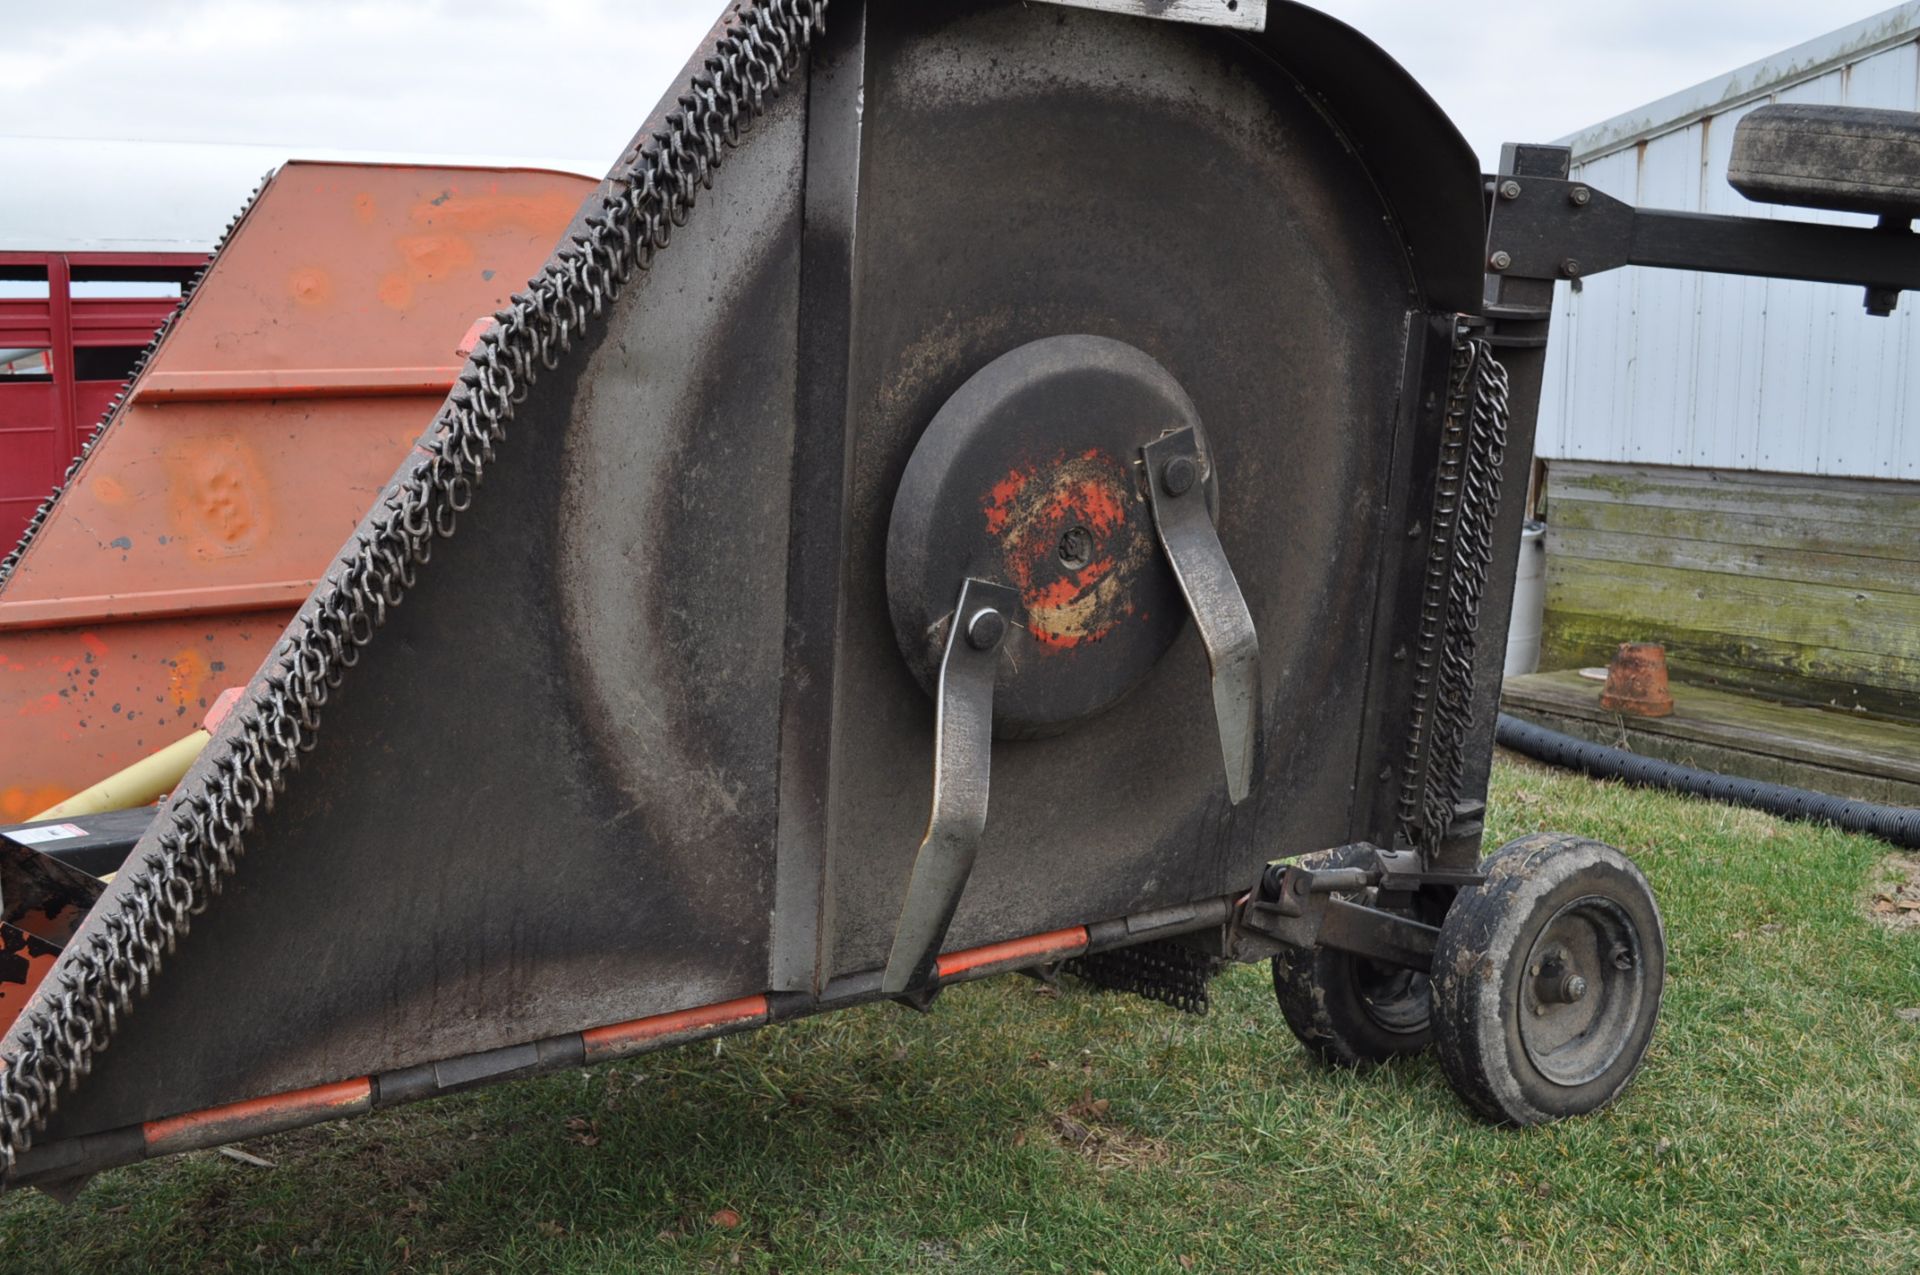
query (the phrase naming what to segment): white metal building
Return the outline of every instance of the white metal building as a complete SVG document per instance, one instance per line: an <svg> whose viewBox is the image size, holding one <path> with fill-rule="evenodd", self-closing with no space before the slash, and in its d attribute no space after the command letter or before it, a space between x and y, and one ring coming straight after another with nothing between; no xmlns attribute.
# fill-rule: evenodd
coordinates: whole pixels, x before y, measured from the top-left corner
<svg viewBox="0 0 1920 1275"><path fill-rule="evenodd" d="M1920 300L1908 295L1892 320L1866 316L1858 292L1829 286L1628 269L1559 289L1537 450L1543 458L1920 480ZM1781 100L1920 110L1920 3L1909 3L1585 130L1570 139L1576 178L1636 205L1691 211L1868 223L1865 216L1770 207L1749 202L1726 184L1735 126L1755 106Z"/></svg>
<svg viewBox="0 0 1920 1275"><path fill-rule="evenodd" d="M1677 680L1920 722L1920 297L1905 295L1892 319L1868 316L1860 288L1628 268L1559 288L1536 448L1545 465L1546 581L1541 667L1557 671L1605 662L1621 641L1664 642ZM1870 218L1753 204L1725 181L1737 124L1754 107L1784 101L1920 110L1920 3L1910 3L1592 127L1570 138L1576 178L1640 207L1866 224Z"/></svg>

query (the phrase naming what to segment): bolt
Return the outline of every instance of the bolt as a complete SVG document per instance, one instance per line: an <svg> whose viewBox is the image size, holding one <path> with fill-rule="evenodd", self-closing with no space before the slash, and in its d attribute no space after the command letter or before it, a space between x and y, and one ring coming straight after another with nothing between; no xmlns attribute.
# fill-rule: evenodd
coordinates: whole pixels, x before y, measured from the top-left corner
<svg viewBox="0 0 1920 1275"><path fill-rule="evenodd" d="M1499 193L1506 200L1517 200L1522 193L1522 187L1518 182L1510 179L1500 184Z"/></svg>
<svg viewBox="0 0 1920 1275"><path fill-rule="evenodd" d="M1563 273L1569 278L1578 278L1582 272L1582 264L1576 259L1568 258L1562 262L1561 267Z"/></svg>
<svg viewBox="0 0 1920 1275"><path fill-rule="evenodd" d="M1592 194L1591 190L1584 186L1574 186L1570 192L1570 200L1573 205L1580 207L1585 207L1591 202Z"/></svg>
<svg viewBox="0 0 1920 1275"><path fill-rule="evenodd" d="M1192 488L1198 476L1198 469L1192 458L1184 456L1176 456L1167 463L1162 472L1162 480L1166 491L1171 495L1177 497L1183 495Z"/></svg>
<svg viewBox="0 0 1920 1275"><path fill-rule="evenodd" d="M999 644L1006 632L1006 621L999 612L991 608L984 608L974 613L968 622L966 632L968 642L975 649L983 652L991 650Z"/></svg>
<svg viewBox="0 0 1920 1275"><path fill-rule="evenodd" d="M1497 272L1505 271L1512 266L1512 256L1507 251L1498 251L1493 254L1490 260L1491 268Z"/></svg>
<svg viewBox="0 0 1920 1275"><path fill-rule="evenodd" d="M1058 554L1061 564L1070 569L1077 569L1085 566L1092 557L1093 542L1091 532L1083 526L1075 526L1067 531L1061 540Z"/></svg>
<svg viewBox="0 0 1920 1275"><path fill-rule="evenodd" d="M1564 982L1562 988L1563 997L1569 1003L1577 1002L1587 994L1588 985L1585 979L1578 975L1571 975Z"/></svg>

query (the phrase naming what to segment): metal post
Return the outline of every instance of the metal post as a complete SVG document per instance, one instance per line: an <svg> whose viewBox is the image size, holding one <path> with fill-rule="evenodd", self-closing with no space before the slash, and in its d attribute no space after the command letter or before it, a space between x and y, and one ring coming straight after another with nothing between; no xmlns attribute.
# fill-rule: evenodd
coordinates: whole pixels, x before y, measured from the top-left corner
<svg viewBox="0 0 1920 1275"><path fill-rule="evenodd" d="M1555 285L1551 280L1512 278L1489 272L1486 297L1487 337L1510 375L1510 417L1500 506L1494 525L1493 563L1480 609L1471 734L1464 761L1460 801L1484 801L1489 786L1495 722L1498 711L1529 478L1531 471ZM1570 151L1563 147L1509 144L1503 147L1499 177L1491 199L1503 199L1498 187L1510 178L1523 184L1530 177L1566 180L1570 170Z"/></svg>

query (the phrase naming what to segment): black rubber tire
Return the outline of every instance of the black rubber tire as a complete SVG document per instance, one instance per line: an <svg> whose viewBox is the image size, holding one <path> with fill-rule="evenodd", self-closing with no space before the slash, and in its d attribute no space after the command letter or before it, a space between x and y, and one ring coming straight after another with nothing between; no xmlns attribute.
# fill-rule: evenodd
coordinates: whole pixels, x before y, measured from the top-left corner
<svg viewBox="0 0 1920 1275"><path fill-rule="evenodd" d="M1288 948L1271 960L1275 997L1290 1029L1308 1050L1329 1065L1358 1069L1426 1050L1432 1042L1425 976L1383 968L1365 958L1329 948ZM1372 851L1364 847L1348 847L1305 856L1299 862L1304 868L1325 869L1371 865ZM1406 984L1403 995L1393 998L1386 1014L1375 1008L1373 999L1397 979ZM1373 890L1346 896L1357 902L1369 902Z"/></svg>
<svg viewBox="0 0 1920 1275"><path fill-rule="evenodd" d="M1657 1024L1667 962L1663 924L1651 889L1638 867L1619 851L1602 843L1562 834L1537 834L1510 843L1482 864L1488 879L1475 889L1462 891L1442 924L1433 967L1433 1021L1436 1052L1449 1081L1469 1107L1492 1122L1527 1126L1590 1113L1613 1101L1639 1071ZM1589 933L1601 989L1590 1003L1584 990L1575 1003L1543 1002L1538 975L1543 951L1551 965L1561 951L1581 947ZM1549 1045L1557 1015L1563 1015L1564 1042ZM1552 941L1560 933L1574 937L1564 948Z"/></svg>

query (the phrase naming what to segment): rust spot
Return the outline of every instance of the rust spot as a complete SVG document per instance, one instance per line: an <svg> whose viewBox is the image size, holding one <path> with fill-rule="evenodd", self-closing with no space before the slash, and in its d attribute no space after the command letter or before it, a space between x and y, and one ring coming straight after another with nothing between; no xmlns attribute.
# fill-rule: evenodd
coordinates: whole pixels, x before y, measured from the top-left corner
<svg viewBox="0 0 1920 1275"><path fill-rule="evenodd" d="M325 270L312 266L295 269L288 277L288 292L301 305L314 306L324 305L332 299L333 287L331 277Z"/></svg>
<svg viewBox="0 0 1920 1275"><path fill-rule="evenodd" d="M413 285L409 278L402 273L394 272L383 277L375 293L383 305L395 310L404 310L411 304L413 297Z"/></svg>
<svg viewBox="0 0 1920 1275"><path fill-rule="evenodd" d="M187 707L201 699L211 672L206 659L198 650L190 647L181 649L172 660L168 675L167 699L176 707Z"/></svg>
<svg viewBox="0 0 1920 1275"><path fill-rule="evenodd" d="M0 818L9 823L26 822L35 814L58 804L73 794L69 789L53 786L36 787L16 786L0 790Z"/></svg>
<svg viewBox="0 0 1920 1275"><path fill-rule="evenodd" d="M471 235L507 228L520 228L548 238L556 237L571 221L579 206L578 199L570 192L530 195L471 194L448 191L432 200L417 204L410 210L409 218L415 225Z"/></svg>
<svg viewBox="0 0 1920 1275"><path fill-rule="evenodd" d="M251 550L267 529L268 519L263 497L272 489L251 447L235 436L183 440L170 449L165 459L169 480L170 513L176 533L189 538L192 553L205 562Z"/></svg>
<svg viewBox="0 0 1920 1275"><path fill-rule="evenodd" d="M1128 588L1142 564L1151 558L1151 546L1139 521L1128 516L1133 503L1128 466L1096 448L1070 457L1064 453L1043 464L1020 464L990 486L981 505L986 530L1000 542L1008 577L1023 596L1030 632L1043 648L1066 650L1103 639L1134 612Z"/></svg>
<svg viewBox="0 0 1920 1275"><path fill-rule="evenodd" d="M439 283L453 278L471 267L475 259L473 244L464 236L449 234L424 234L401 237L394 242L403 262L399 269L390 271L382 277L376 291L379 301L390 309L403 310L412 305L418 285Z"/></svg>

